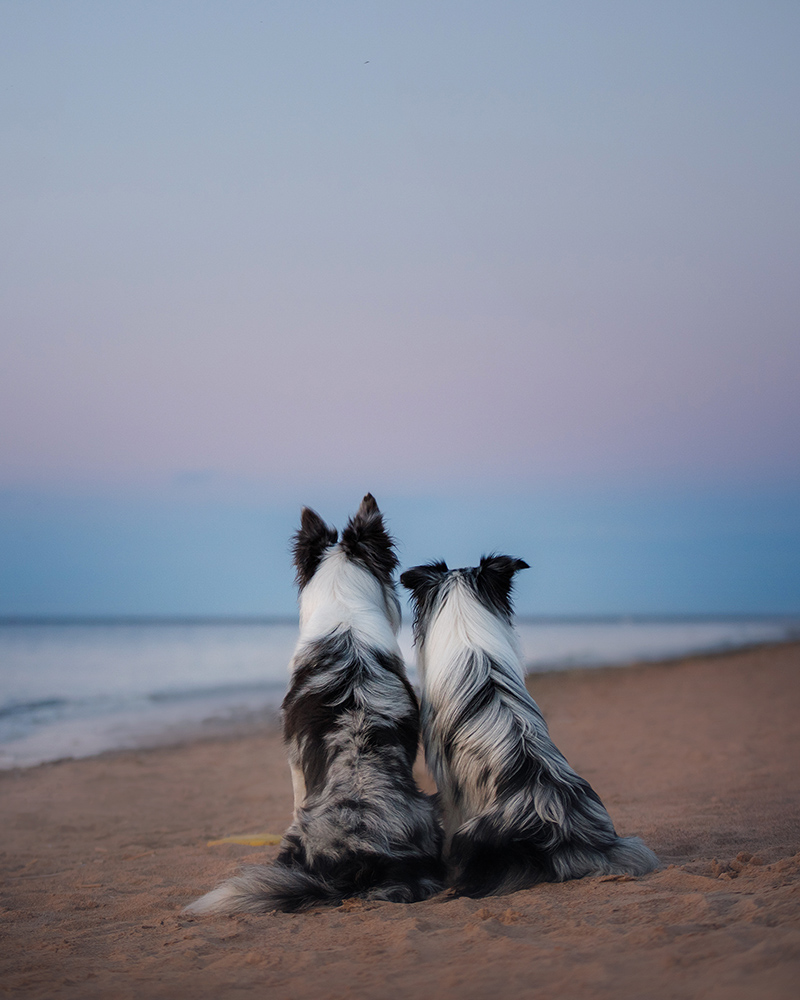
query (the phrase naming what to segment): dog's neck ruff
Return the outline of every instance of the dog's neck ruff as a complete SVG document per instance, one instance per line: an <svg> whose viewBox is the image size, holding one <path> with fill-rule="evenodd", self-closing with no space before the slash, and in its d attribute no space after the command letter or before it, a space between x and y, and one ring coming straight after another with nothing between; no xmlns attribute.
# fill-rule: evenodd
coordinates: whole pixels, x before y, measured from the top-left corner
<svg viewBox="0 0 800 1000"><path fill-rule="evenodd" d="M400 612L399 603L393 589L382 585L368 569L350 558L337 546L326 553L313 577L300 593L300 635L298 648L338 631L349 631L367 646L400 655L396 637L400 625Z"/></svg>
<svg viewBox="0 0 800 1000"><path fill-rule="evenodd" d="M452 673L454 664L462 660L465 652L479 651L485 654L506 672L523 683L523 671L518 640L512 625L482 603L468 582L462 577L455 576L440 595L418 649L418 664L421 681L426 691L431 692L453 681Z"/></svg>

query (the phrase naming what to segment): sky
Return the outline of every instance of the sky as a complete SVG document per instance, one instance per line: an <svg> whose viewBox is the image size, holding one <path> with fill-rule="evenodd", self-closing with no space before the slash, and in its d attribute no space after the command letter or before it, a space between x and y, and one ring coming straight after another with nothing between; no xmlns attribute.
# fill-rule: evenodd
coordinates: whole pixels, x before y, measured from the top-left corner
<svg viewBox="0 0 800 1000"><path fill-rule="evenodd" d="M294 607L288 540L304 503L341 525L367 489L375 493L400 544L403 565L443 557L453 565L473 564L486 550L510 549L533 566L518 585L520 611L546 614L800 612L800 60L800 7L790 2L385 2L54 2L0 1L0 614L289 614Z"/></svg>

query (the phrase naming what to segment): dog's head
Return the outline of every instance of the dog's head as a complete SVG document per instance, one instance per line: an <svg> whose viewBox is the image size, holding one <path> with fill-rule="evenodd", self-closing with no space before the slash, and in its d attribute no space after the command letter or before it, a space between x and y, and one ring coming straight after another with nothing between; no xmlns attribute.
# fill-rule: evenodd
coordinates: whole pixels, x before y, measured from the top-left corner
<svg viewBox="0 0 800 1000"><path fill-rule="evenodd" d="M373 496L368 493L363 499L357 512L351 517L343 530L339 542L337 529L330 526L314 511L309 508L302 508L301 525L294 537L293 550L297 584L301 590L311 581L327 551L337 545L341 552L349 559L360 563L385 586L393 587L393 575L398 563L394 548L394 542L386 529L382 515Z"/></svg>
<svg viewBox="0 0 800 1000"><path fill-rule="evenodd" d="M389 620L392 631L396 634L401 624L401 610L395 589L394 574L397 564L393 540L386 530L381 512L371 494L367 494L339 537L335 528L328 525L312 510L304 507L301 518L301 525L294 537L293 549L297 583L300 593L300 611L301 629L322 607L334 618L326 619L327 626L334 627L336 615L349 616L357 607L364 621L374 612Z"/></svg>
<svg viewBox="0 0 800 1000"><path fill-rule="evenodd" d="M423 640L429 624L437 610L443 605L454 586L459 584L466 587L482 605L495 614L510 622L513 612L511 594L514 575L520 570L530 568L523 560L503 555L492 554L481 558L479 566L452 570L441 560L409 569L400 576L400 583L411 591L415 614L414 630L418 640Z"/></svg>

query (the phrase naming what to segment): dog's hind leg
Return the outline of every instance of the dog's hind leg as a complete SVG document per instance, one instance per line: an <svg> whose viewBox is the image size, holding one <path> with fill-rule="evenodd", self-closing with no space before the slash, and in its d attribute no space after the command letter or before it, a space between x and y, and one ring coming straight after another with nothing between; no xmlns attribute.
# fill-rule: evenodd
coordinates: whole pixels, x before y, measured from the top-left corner
<svg viewBox="0 0 800 1000"><path fill-rule="evenodd" d="M291 765L291 774L294 798L294 814L296 819L299 810L304 806L306 795L306 788L304 775L300 766L293 763Z"/></svg>

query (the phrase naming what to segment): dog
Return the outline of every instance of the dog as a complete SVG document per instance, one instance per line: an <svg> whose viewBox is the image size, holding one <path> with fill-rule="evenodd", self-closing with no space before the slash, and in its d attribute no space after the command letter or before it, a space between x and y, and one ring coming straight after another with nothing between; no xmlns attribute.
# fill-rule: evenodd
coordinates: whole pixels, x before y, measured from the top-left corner
<svg viewBox="0 0 800 1000"><path fill-rule="evenodd" d="M559 881L603 874L641 875L656 868L659 860L637 837L619 838L607 812L591 785L574 771L552 741L540 709L526 690L519 647L512 621L511 588L515 573L529 566L524 561L501 554L481 558L479 567L451 570L441 561L409 569L399 579L411 592L415 613L414 630L421 690L422 730L427 763L439 790L451 887L455 895L475 897L513 892L546 881Z"/></svg>
<svg viewBox="0 0 800 1000"><path fill-rule="evenodd" d="M298 911L322 904L337 905L347 897L413 903L443 889L442 835L432 800L417 788L412 772L419 745L419 705L406 673L396 637L402 618L393 578L398 560L375 499L368 493L340 536L313 510L304 507L293 547L299 592L300 636L290 665L291 683L282 705L284 738L291 766L295 812L274 865L248 868L191 904L185 911L192 914L241 912Z"/></svg>

